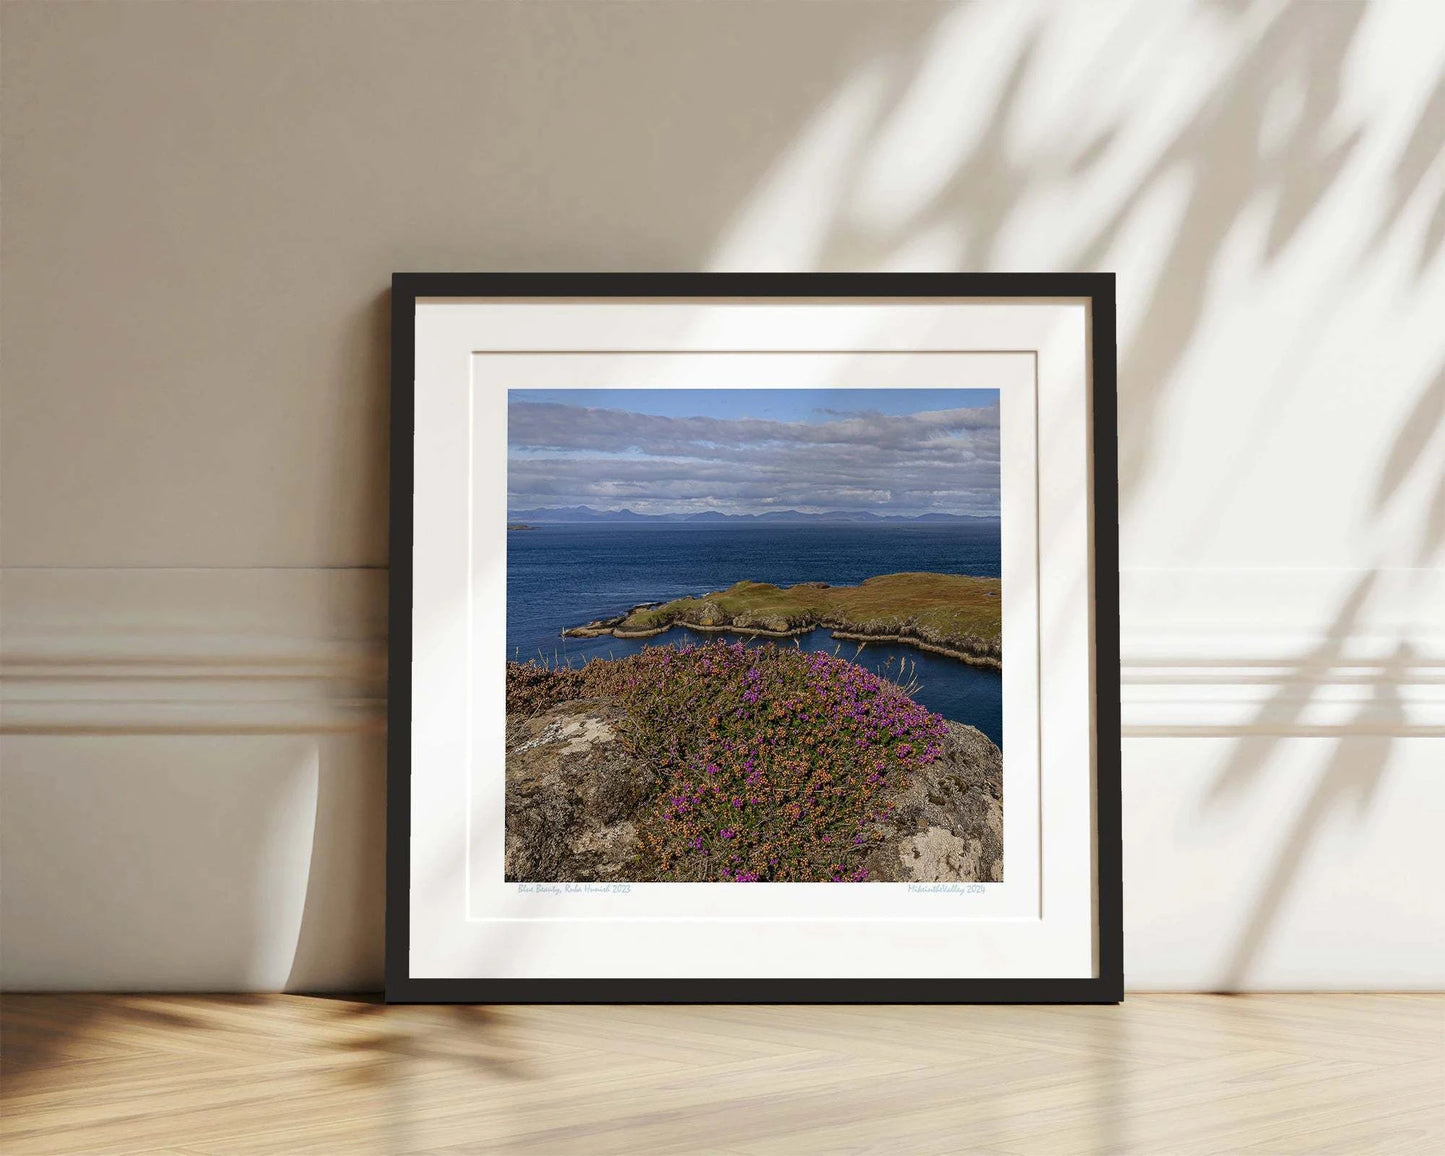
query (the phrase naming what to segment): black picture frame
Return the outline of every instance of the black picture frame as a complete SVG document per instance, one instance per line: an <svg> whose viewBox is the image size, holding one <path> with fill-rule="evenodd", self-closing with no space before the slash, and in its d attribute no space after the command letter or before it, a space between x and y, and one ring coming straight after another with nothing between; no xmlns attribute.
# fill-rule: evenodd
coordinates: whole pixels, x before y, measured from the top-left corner
<svg viewBox="0 0 1445 1156"><path fill-rule="evenodd" d="M725 1004L1118 1003L1123 997L1117 434L1117 377L1115 275L1111 273L452 273L400 272L393 275L391 294L390 541L385 998L392 1003ZM1090 978L725 978L421 979L409 975L411 783L413 520L415 308L419 298L788 298L1087 299L1090 306L1091 417L1094 650L1095 811L1097 975Z"/></svg>

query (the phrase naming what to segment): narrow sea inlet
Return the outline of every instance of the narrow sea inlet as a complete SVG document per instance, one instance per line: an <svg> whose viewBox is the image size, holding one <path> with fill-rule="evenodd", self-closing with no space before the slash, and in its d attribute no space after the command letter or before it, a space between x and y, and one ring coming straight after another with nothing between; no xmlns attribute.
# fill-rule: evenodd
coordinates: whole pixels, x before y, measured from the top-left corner
<svg viewBox="0 0 1445 1156"><path fill-rule="evenodd" d="M591 658L623 657L647 646L697 644L704 636L679 626L645 639L563 638L563 629L624 613L636 605L723 590L742 579L787 587L808 581L850 586L879 575L912 570L990 578L1000 577L999 522L983 520L933 525L860 525L719 526L674 524L630 526L542 525L507 533L507 658L577 666ZM904 645L836 640L823 628L774 644L837 655L893 679L904 662L921 686L911 697L946 718L976 727L1002 747L1002 680L998 671ZM738 639L752 646L772 644L769 639Z"/></svg>

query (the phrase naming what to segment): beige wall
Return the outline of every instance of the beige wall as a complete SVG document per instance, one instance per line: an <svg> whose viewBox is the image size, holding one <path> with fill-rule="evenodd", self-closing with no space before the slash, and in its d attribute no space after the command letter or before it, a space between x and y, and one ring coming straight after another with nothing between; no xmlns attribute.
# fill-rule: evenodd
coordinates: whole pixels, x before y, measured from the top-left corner
<svg viewBox="0 0 1445 1156"><path fill-rule="evenodd" d="M1445 588L1440 569L1445 526L1445 32L1432 5L1098 4L1072 6L784 3L6 3L2 11L0 182L0 547L6 704L0 810L4 982L18 986L310 987L376 984L380 976L387 280L393 269L1104 268L1120 276L1128 971L1136 986L1419 986L1445 981L1438 847L1426 817L1445 801Z"/></svg>

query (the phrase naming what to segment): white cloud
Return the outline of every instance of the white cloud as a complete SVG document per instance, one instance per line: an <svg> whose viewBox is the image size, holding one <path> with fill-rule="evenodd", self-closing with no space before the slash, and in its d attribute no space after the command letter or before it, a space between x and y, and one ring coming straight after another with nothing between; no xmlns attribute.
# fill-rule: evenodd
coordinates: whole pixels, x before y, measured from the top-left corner
<svg viewBox="0 0 1445 1156"><path fill-rule="evenodd" d="M902 415L875 413L824 414L829 420L788 422L747 418L673 417L518 400L509 407L509 505L515 509L585 505L601 509L631 508L639 512L764 512L771 509L872 511L899 514L997 514L999 492L998 407L953 409Z"/></svg>

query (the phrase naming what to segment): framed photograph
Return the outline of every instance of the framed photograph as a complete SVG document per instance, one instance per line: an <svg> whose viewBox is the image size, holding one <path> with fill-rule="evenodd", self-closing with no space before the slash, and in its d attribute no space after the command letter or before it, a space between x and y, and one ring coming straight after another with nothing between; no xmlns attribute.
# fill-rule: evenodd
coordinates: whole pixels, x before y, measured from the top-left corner
<svg viewBox="0 0 1445 1156"><path fill-rule="evenodd" d="M1122 996L1114 276L1107 274L401 274L393 278L387 999L399 1002L1117 1002Z"/></svg>

